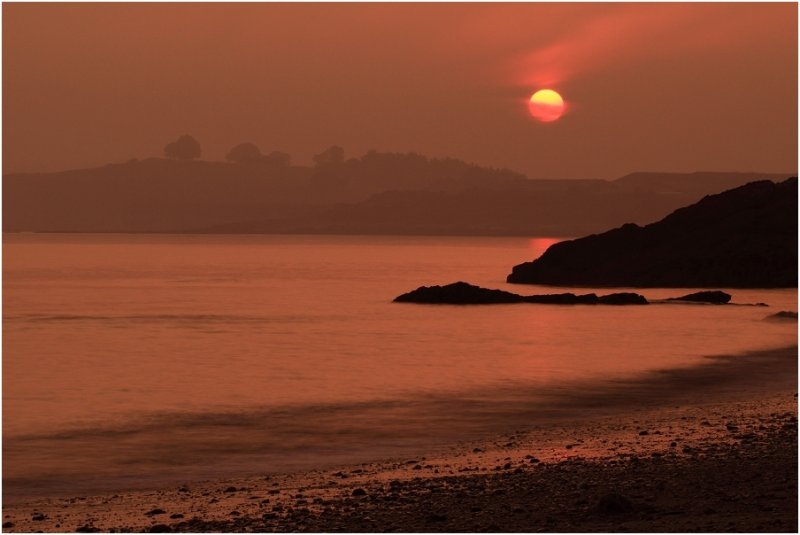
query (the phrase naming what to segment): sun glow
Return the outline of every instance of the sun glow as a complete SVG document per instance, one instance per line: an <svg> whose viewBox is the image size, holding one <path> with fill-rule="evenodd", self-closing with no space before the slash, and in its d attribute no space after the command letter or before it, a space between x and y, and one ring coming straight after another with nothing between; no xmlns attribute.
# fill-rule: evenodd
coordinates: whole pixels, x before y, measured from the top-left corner
<svg viewBox="0 0 800 535"><path fill-rule="evenodd" d="M551 89L542 89L535 92L531 97L529 103L529 112L533 117L542 122L551 122L560 118L563 114L565 110L565 104L563 99L560 94Z"/></svg>

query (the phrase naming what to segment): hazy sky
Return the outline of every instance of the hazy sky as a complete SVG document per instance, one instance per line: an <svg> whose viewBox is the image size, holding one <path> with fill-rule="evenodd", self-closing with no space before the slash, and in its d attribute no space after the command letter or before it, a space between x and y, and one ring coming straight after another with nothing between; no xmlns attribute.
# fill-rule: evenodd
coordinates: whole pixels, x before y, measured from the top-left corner
<svg viewBox="0 0 800 535"><path fill-rule="evenodd" d="M251 140L264 151L289 151L296 163L310 163L311 155L335 143L344 147L348 156L360 156L369 149L455 157L485 165L510 168L541 178L611 178L639 170L668 171L718 170L794 172L797 166L797 4L347 4L3 4L3 172L59 170L161 155L164 144L187 132L201 141L204 159L220 160L233 144ZM560 91L569 106L561 120L544 124L531 119L525 103L532 92L544 86Z"/></svg>

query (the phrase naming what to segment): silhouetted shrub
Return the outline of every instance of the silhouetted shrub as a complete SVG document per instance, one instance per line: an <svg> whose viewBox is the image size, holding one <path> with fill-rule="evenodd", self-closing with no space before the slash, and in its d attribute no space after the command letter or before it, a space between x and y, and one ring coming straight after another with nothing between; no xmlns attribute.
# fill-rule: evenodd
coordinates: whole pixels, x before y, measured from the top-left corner
<svg viewBox="0 0 800 535"><path fill-rule="evenodd" d="M235 146L227 153L226 158L229 161L241 164L251 164L259 161L262 157L260 150L256 145L248 142L244 142Z"/></svg>
<svg viewBox="0 0 800 535"><path fill-rule="evenodd" d="M201 154L201 147L197 140L191 136L187 135L183 135L175 141L168 144L164 147L164 153L167 158L182 160L189 160L199 158Z"/></svg>

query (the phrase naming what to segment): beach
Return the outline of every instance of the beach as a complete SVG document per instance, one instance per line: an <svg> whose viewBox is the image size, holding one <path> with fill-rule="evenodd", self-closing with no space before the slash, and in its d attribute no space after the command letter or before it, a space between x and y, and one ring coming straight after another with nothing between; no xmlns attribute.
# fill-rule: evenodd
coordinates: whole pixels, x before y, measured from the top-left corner
<svg viewBox="0 0 800 535"><path fill-rule="evenodd" d="M274 474L260 473L244 478L208 481L151 490L35 500L4 506L3 531L13 532L133 531L137 532L198 531L249 532L279 531L420 532L498 531L503 532L635 531L792 532L797 531L797 347L709 358L700 365L648 373L635 380L606 384L571 397L571 410L489 440L458 443L424 455L296 473Z"/></svg>

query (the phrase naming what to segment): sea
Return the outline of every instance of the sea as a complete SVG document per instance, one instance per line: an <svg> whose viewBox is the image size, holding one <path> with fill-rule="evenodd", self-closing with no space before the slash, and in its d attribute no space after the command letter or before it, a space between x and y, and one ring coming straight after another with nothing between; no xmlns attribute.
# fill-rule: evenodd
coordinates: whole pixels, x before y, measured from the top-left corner
<svg viewBox="0 0 800 535"><path fill-rule="evenodd" d="M3 235L3 313L2 364L3 496L7 503L39 497L74 496L162 486L216 478L314 469L417 454L525 428L592 386L633 379L662 370L696 366L709 357L796 345L797 322L764 321L766 316L782 310L797 310L797 289L729 289L737 306L654 304L646 306L568 306L529 304L463 306L392 303L394 297L418 287L459 281L526 294L570 291L607 293L626 289L563 288L505 284L505 278L515 264L535 259L557 238L219 235L29 234ZM634 289L650 299L678 296L696 289Z"/></svg>

